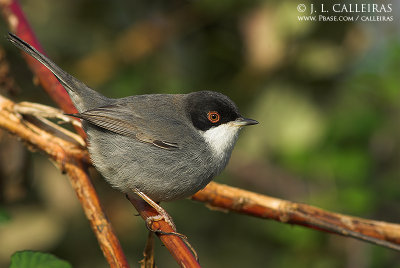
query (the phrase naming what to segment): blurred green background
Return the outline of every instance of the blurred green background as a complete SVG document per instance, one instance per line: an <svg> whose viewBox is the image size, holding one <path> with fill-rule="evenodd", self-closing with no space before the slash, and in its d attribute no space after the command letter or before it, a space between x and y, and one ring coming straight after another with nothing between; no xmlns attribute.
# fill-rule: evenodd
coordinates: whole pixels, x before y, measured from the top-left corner
<svg viewBox="0 0 400 268"><path fill-rule="evenodd" d="M244 115L258 120L260 124L242 132L229 165L216 181L288 200L310 204L332 211L389 222L400 222L400 44L399 3L392 0L394 22L345 23L302 22L298 21L297 1L212 1L208 0L186 1L127 1L83 0L79 1L21 0L21 4L38 38L49 56L63 68L103 94L112 97L151 93L185 93L198 90L216 90L230 96L238 105ZM209 210L203 204L182 200L163 205L174 219L180 232L187 235L200 256L203 267L400 267L400 255L394 251L355 240L298 227L236 214ZM78 267L108 267L68 181L43 155L29 152L16 139L0 132L0 267L7 267L13 251L28 249L50 252ZM123 195L110 188L93 170L94 184L130 262L135 265L140 259L147 231L142 220ZM29 101L53 105L40 87L32 85L32 76L17 50L2 38L0 42L10 64L11 72L20 91L2 92L17 101ZM175 267L175 262L158 240L155 257L159 267ZM8 30L3 21L0 28L3 37Z"/></svg>

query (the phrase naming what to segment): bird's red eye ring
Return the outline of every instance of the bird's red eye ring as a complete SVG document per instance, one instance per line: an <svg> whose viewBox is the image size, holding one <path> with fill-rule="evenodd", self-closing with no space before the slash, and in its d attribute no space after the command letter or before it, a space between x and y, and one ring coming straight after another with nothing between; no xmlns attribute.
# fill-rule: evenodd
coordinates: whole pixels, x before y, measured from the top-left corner
<svg viewBox="0 0 400 268"><path fill-rule="evenodd" d="M218 112L214 111L209 111L208 114L208 120L212 123L216 123L220 121L220 114Z"/></svg>

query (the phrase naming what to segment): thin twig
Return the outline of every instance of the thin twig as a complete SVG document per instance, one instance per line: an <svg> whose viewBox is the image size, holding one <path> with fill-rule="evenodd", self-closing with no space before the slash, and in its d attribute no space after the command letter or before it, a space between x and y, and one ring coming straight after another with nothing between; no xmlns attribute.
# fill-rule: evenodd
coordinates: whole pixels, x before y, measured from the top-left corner
<svg viewBox="0 0 400 268"><path fill-rule="evenodd" d="M154 237L153 232L149 231L147 239L144 250L143 251L143 256L144 258L139 262L141 268L156 268L154 254Z"/></svg>

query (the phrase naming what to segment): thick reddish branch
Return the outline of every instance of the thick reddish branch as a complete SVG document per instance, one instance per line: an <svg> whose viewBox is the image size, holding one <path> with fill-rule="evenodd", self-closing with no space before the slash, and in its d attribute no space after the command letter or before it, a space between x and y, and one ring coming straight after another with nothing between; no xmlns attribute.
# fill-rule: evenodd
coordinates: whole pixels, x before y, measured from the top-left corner
<svg viewBox="0 0 400 268"><path fill-rule="evenodd" d="M118 239L114 232L112 226L104 213L96 192L91 182L86 168L79 159L76 161L72 161L65 166L65 170L81 204L94 232L96 235L102 250L111 267L130 267L123 252Z"/></svg>
<svg viewBox="0 0 400 268"><path fill-rule="evenodd" d="M194 195L192 199L208 204L210 206L267 219L273 219L281 222L305 226L324 231L338 234L355 238L391 248L396 250L400 250L400 225L383 222L364 219L326 211L306 204L296 203L271 197L232 187L211 182L207 187Z"/></svg>

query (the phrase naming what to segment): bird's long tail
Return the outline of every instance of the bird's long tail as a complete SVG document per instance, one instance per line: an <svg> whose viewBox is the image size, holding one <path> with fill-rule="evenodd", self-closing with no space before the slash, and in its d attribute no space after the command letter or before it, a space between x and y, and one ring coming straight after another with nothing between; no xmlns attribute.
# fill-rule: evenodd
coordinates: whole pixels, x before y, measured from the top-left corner
<svg viewBox="0 0 400 268"><path fill-rule="evenodd" d="M24 51L36 59L40 62L52 72L64 87L67 91L71 98L76 108L80 112L96 107L100 106L106 102L106 97L97 92L93 90L77 79L63 70L52 61L34 48L29 44L24 41L17 36L9 32L8 36L8 40L12 43L17 47Z"/></svg>

